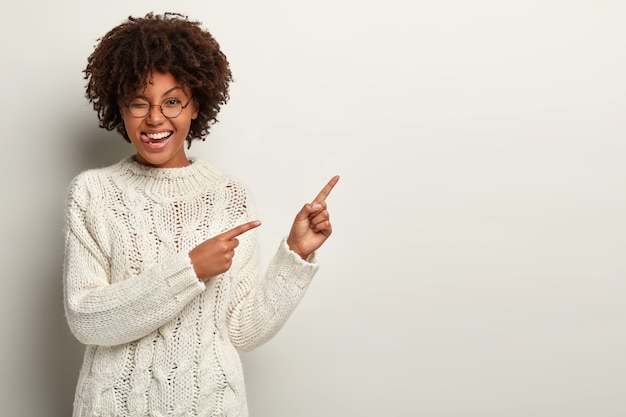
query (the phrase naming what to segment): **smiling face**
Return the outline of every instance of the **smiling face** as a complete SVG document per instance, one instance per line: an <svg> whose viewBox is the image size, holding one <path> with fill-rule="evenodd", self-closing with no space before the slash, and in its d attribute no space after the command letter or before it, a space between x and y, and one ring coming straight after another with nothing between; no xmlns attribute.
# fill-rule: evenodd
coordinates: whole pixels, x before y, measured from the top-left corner
<svg viewBox="0 0 626 417"><path fill-rule="evenodd" d="M187 88L183 88L175 77L170 73L164 73L155 70L150 74L147 85L144 89L133 94L128 102L120 106L125 128L131 142L136 149L136 161L146 165L162 168L175 168L190 165L184 150L185 143L192 121L198 117L198 108L191 96L191 91ZM161 108L168 115L168 107L177 106L177 102L184 106L189 103L176 118L168 118L162 113ZM142 105L147 113L144 117L135 117L132 113L140 114ZM136 107L131 112L131 106Z"/></svg>

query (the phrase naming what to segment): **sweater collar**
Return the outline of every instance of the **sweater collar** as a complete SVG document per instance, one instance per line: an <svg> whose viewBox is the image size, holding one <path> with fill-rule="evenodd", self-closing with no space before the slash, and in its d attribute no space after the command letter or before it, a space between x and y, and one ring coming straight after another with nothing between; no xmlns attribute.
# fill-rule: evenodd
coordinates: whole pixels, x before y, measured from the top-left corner
<svg viewBox="0 0 626 417"><path fill-rule="evenodd" d="M221 182L225 179L221 173L203 160L194 157L190 158L191 164L185 167L173 168L156 168L136 162L133 155L124 159L117 164L118 175L114 176L114 180L122 189L135 188L156 198L168 198L191 197L206 192L206 188Z"/></svg>
<svg viewBox="0 0 626 417"><path fill-rule="evenodd" d="M203 170L207 168L207 164L195 157L190 157L188 158L191 163L187 166L174 168L165 168L155 167L139 163L135 160L135 156L131 155L120 162L120 168L130 171L134 175L156 179L169 179L182 178L196 175Z"/></svg>

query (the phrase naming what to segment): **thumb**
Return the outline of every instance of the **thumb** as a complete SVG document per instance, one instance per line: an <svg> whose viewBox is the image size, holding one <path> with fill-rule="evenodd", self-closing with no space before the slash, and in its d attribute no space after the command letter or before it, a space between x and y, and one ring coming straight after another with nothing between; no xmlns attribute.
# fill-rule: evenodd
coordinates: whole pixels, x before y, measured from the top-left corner
<svg viewBox="0 0 626 417"><path fill-rule="evenodd" d="M308 220L309 216L313 213L321 209L322 205L318 203L308 203L304 205L300 211L296 216L296 220L305 221L303 220Z"/></svg>

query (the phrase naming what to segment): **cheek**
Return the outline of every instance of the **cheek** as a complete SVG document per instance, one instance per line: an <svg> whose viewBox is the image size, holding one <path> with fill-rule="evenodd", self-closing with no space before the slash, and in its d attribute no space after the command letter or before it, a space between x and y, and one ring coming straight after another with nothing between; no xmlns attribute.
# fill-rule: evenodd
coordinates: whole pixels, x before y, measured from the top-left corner
<svg viewBox="0 0 626 417"><path fill-rule="evenodd" d="M181 132L185 132L186 136L191 128L191 125L193 121L193 118L186 118L184 119L179 119L181 120L173 119L177 121L174 124L177 131Z"/></svg>

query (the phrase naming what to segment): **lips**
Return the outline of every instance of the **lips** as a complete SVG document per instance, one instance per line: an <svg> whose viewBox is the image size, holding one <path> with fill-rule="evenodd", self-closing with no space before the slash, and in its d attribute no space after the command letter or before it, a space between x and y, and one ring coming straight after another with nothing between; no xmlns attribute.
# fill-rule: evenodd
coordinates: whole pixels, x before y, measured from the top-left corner
<svg viewBox="0 0 626 417"><path fill-rule="evenodd" d="M171 131L163 131L161 132L141 132L141 141L150 149L155 150L159 150L165 147L174 133Z"/></svg>

